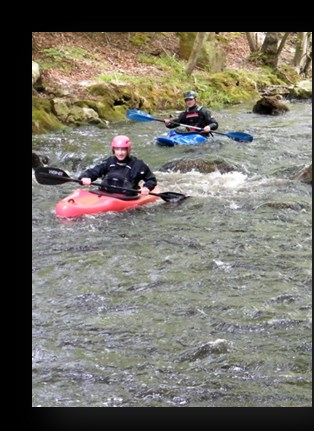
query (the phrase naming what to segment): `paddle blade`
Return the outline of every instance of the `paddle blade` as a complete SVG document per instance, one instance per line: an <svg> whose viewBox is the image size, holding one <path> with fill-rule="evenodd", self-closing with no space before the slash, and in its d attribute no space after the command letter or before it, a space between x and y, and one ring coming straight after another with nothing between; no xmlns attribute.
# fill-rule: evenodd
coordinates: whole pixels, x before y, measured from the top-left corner
<svg viewBox="0 0 314 431"><path fill-rule="evenodd" d="M51 167L38 167L35 171L35 177L38 183L46 185L51 185L62 184L68 181L73 181L67 174L66 172L60 169Z"/></svg>
<svg viewBox="0 0 314 431"><path fill-rule="evenodd" d="M184 194L172 192L154 193L150 192L149 194L150 194L158 196L167 202L169 202L173 203L181 201L187 199L189 196L184 195Z"/></svg>
<svg viewBox="0 0 314 431"><path fill-rule="evenodd" d="M238 142L252 142L253 140L253 136L250 135L242 132L229 132L231 133L226 133L225 135L234 140Z"/></svg>
<svg viewBox="0 0 314 431"><path fill-rule="evenodd" d="M163 123L163 120L159 120L153 117L149 114L142 111L137 110L133 109L131 109L127 111L126 115L128 119L135 121L143 122L154 121L162 121Z"/></svg>

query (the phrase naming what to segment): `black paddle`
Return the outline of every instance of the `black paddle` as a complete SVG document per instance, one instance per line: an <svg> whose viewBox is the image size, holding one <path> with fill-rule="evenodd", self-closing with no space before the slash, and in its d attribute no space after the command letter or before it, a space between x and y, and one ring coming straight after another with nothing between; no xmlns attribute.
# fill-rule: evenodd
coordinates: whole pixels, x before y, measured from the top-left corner
<svg viewBox="0 0 314 431"><path fill-rule="evenodd" d="M58 168L50 167L38 167L35 171L35 177L38 183L46 185L53 185L62 184L68 182L73 182L78 183L82 185L82 181L77 179L70 178L66 172ZM167 202L175 202L183 200L190 197L180 193L171 192L167 192L159 193L149 192L149 194L159 197ZM122 187L114 186L109 186L121 191L123 190L132 192L141 193L141 191L136 189L131 189ZM91 185L101 185L101 183L93 182L92 181Z"/></svg>
<svg viewBox="0 0 314 431"><path fill-rule="evenodd" d="M158 119L145 112L134 109L129 109L126 114L128 119L135 121L145 122L150 121L155 121L164 122L164 120ZM209 132L225 136L238 142L253 142L253 136L246 133L240 132L234 132L224 133L213 131ZM187 125L179 123L173 122L175 125L194 129L197 131L203 131L203 129L198 127L194 127Z"/></svg>

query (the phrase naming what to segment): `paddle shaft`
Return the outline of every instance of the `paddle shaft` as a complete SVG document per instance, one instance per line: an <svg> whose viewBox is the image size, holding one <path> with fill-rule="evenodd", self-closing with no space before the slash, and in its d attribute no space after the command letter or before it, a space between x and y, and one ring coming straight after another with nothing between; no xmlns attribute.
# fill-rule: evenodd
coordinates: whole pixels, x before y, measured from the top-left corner
<svg viewBox="0 0 314 431"><path fill-rule="evenodd" d="M154 117L142 111L136 110L127 110L127 118L136 121L157 121L165 123L165 121ZM214 133L227 137L238 142L252 142L254 136L241 132L237 132L223 133L210 130L208 133L212 135ZM204 128L199 127L175 122L170 120L169 124L171 123L177 126L181 126L187 128L191 130L194 129L196 134L203 134L208 132L204 132Z"/></svg>
<svg viewBox="0 0 314 431"><path fill-rule="evenodd" d="M128 188L116 186L114 185L110 185L109 187L119 190L124 191L122 190L132 192L141 193L141 190ZM71 179L73 178L69 178L66 180L68 180L79 183L82 185L83 185L81 180ZM96 185L100 186L101 184L102 183L92 182L91 181L91 185ZM151 192L148 193L154 195L156 196L159 196L159 194Z"/></svg>
<svg viewBox="0 0 314 431"><path fill-rule="evenodd" d="M171 122L174 124L182 127L186 127L192 129L198 130L199 131L203 131L203 129L199 127L196 127L183 124L175 122ZM214 133L220 135L229 137L228 134L223 133L210 130L209 134L210 133ZM165 122L162 120L157 119L155 120Z"/></svg>
<svg viewBox="0 0 314 431"><path fill-rule="evenodd" d="M147 194L152 195L158 197L166 201L166 202L182 200L187 198L190 197L183 194L174 192L166 192L158 193L150 192ZM112 188L123 191L128 191L137 193L141 193L141 190L122 187L111 185Z"/></svg>
<svg viewBox="0 0 314 431"><path fill-rule="evenodd" d="M239 134L239 136L232 136L232 133L223 133L211 130L210 130L209 134L213 134L211 133L217 134L223 136L225 136L229 138L237 141L241 141L241 139L240 132L235 132L234 135L237 133ZM187 125L175 122L172 122L173 124L191 129L194 129L199 131L203 131L204 129L197 127ZM251 139L249 139L249 135L244 135L244 133L242 139L245 141L251 141ZM158 121L164 122L163 120L155 119Z"/></svg>
<svg viewBox="0 0 314 431"><path fill-rule="evenodd" d="M81 180L70 178L66 173L66 172L61 170L57 168L40 167L35 170L35 175L37 180L40 184L44 184L53 185L62 184L66 182L74 182L83 185ZM92 182L91 185L100 186L101 184L102 183Z"/></svg>
<svg viewBox="0 0 314 431"><path fill-rule="evenodd" d="M171 122L174 124L179 126L188 128L190 129L194 129L199 131L203 131L203 128L188 125L175 122ZM215 133L221 135L230 137L228 135L223 133L210 130L209 134L210 133ZM157 119L155 118L156 121L159 121L164 123L164 120Z"/></svg>
<svg viewBox="0 0 314 431"><path fill-rule="evenodd" d="M191 126L175 122L171 121L174 124L178 126L194 129L199 131L203 131L203 129L199 127ZM165 124L164 120L158 119L154 117L154 120L161 122Z"/></svg>
<svg viewBox="0 0 314 431"><path fill-rule="evenodd" d="M83 185L81 180L70 178L66 172L58 168L48 167L40 167L35 170L35 176L37 181L41 184L49 185L53 185L62 184L66 182L74 182ZM159 197L167 202L171 202L185 199L188 197L180 193L171 192L167 192L159 193L149 192L148 194ZM108 187L111 187L123 191L128 191L139 194L141 193L141 190L122 187L113 185ZM91 185L96 185L100 187L101 183L91 182Z"/></svg>
<svg viewBox="0 0 314 431"><path fill-rule="evenodd" d="M69 176L65 176L65 172L55 168L42 168L48 170L48 172L41 172L39 168L37 171L37 176L38 178L38 173L39 171L39 176L45 178L45 176L48 180L50 178L52 180L52 184L61 184L65 182L73 182L81 184L79 185L84 185L81 180L70 178ZM141 193L141 190L126 188L112 185L111 187L115 188L115 189L128 191L132 192ZM100 186L101 184L102 183L95 182L91 182L91 185ZM158 194L154 194L157 195L158 197ZM59 174L62 173L62 175Z"/></svg>
<svg viewBox="0 0 314 431"><path fill-rule="evenodd" d="M150 191L148 194L151 195L156 196L163 199L167 201L169 200L169 197L167 195L172 196L176 195L181 198L182 195L178 193L173 192L155 193ZM113 185L108 186L110 187L118 190L125 191L134 192L140 194L141 192L141 190L137 189L133 189L129 188L121 187ZM91 184L96 184L94 183L93 183Z"/></svg>

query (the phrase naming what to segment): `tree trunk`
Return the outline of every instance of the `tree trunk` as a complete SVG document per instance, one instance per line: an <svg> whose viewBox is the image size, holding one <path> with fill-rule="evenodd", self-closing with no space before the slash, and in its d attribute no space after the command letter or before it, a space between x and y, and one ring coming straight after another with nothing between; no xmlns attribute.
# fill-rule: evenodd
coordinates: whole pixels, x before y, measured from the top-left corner
<svg viewBox="0 0 314 431"><path fill-rule="evenodd" d="M191 75L192 72L197 62L197 60L204 42L207 39L209 32L198 32L196 35L193 46L185 71L188 76Z"/></svg>
<svg viewBox="0 0 314 431"><path fill-rule="evenodd" d="M281 41L277 51L277 57L279 58L280 55L282 50L283 50L285 44L287 40L290 33L291 32L285 32L285 33Z"/></svg>
<svg viewBox="0 0 314 431"><path fill-rule="evenodd" d="M277 66L278 60L278 46L280 35L279 37L279 32L267 32L266 35L264 42L262 46L261 50L265 57L264 60L264 64L265 64L274 68L278 67Z"/></svg>
<svg viewBox="0 0 314 431"><path fill-rule="evenodd" d="M297 35L297 39L298 39L296 47L295 55L294 56L293 63L298 73L302 73L303 70L304 72L305 65L309 56L310 44L310 39L311 33L305 32L298 32Z"/></svg>
<svg viewBox="0 0 314 431"><path fill-rule="evenodd" d="M302 72L306 77L308 74L309 70L312 60L312 44L310 50L310 51L307 56L306 62L305 63L304 68Z"/></svg>
<svg viewBox="0 0 314 431"><path fill-rule="evenodd" d="M260 48L257 43L256 34L255 32L245 32L249 46L250 50L251 53L259 51Z"/></svg>

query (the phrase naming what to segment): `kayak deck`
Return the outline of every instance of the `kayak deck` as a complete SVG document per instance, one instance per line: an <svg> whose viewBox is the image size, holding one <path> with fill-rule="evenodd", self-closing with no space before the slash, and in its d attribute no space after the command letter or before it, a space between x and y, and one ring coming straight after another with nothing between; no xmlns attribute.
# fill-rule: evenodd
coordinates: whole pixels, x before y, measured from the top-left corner
<svg viewBox="0 0 314 431"><path fill-rule="evenodd" d="M187 145L191 145L200 144L206 142L208 142L208 139L204 136L200 134L196 133L189 132L183 133L179 133L175 130L171 130L167 135L163 136L159 136L155 138L158 145L160 146L164 146Z"/></svg>
<svg viewBox="0 0 314 431"><path fill-rule="evenodd" d="M160 198L157 196L149 195L143 196L139 194L139 196L128 196L117 194L110 194L98 191L91 191L83 189L76 189L69 195L57 202L55 209L55 213L57 217L62 217L67 218L76 217L88 214L93 214L111 211L122 211L144 205L155 201ZM158 188L155 188L153 191L158 193Z"/></svg>

